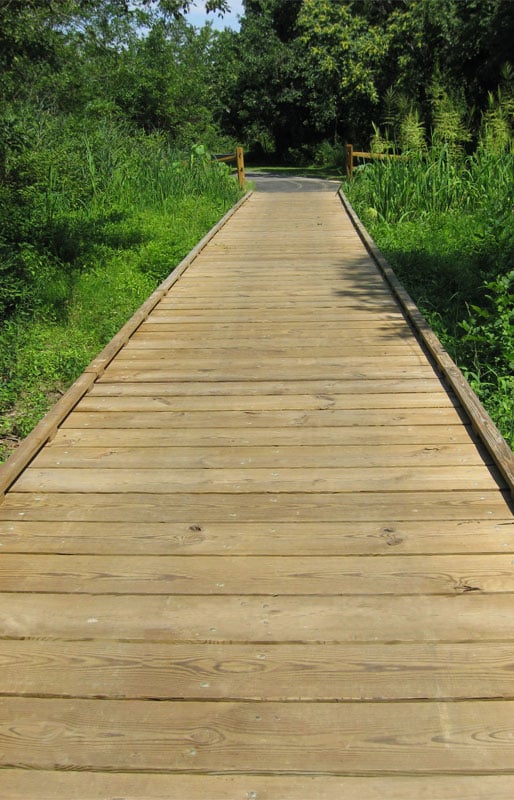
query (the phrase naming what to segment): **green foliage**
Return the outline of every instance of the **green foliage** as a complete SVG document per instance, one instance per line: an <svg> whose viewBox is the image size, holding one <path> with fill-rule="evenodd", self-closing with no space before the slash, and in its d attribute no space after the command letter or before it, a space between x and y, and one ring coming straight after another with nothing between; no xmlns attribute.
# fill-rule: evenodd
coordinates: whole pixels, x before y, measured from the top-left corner
<svg viewBox="0 0 514 800"><path fill-rule="evenodd" d="M427 147L425 130L417 109L409 109L401 121L399 135L399 146L404 153L412 152L413 153L424 153Z"/></svg>
<svg viewBox="0 0 514 800"><path fill-rule="evenodd" d="M378 126L372 123L373 130L373 134L370 141L370 150L372 154L380 155L388 153L394 149L394 144L387 137L383 135Z"/></svg>
<svg viewBox="0 0 514 800"><path fill-rule="evenodd" d="M502 82L495 92L488 92L488 98L487 107L482 116L482 123L480 133L480 142L484 151L498 155L507 152L512 152L514 140L513 132L514 120L514 71L510 64L506 62L502 71Z"/></svg>
<svg viewBox="0 0 514 800"><path fill-rule="evenodd" d="M472 304L469 309L469 316L460 322L460 327L464 333L462 337L464 370L471 385L480 395L514 450L514 268L510 272L484 284L485 294L481 305Z"/></svg>
<svg viewBox="0 0 514 800"><path fill-rule="evenodd" d="M448 156L455 160L463 157L465 153L465 144L471 141L471 135L464 121L464 116L466 112L466 107L463 99L449 93L436 78L431 87L432 111L433 126L432 133L432 141L435 146L445 145Z"/></svg>
<svg viewBox="0 0 514 800"><path fill-rule="evenodd" d="M397 160L376 162L357 172L356 179L346 187L351 200L400 278L452 356L463 370L471 384L508 441L514 446L514 154L489 152L483 142L476 152L460 163L456 162L447 144L432 147L428 153Z"/></svg>
<svg viewBox="0 0 514 800"><path fill-rule="evenodd" d="M350 98L357 101L368 100L374 103L379 99L375 79L376 71L383 54L383 42L380 28L376 25L370 24L370 20L359 13L358 5L350 3L334 3L329 0L304 0L298 22L300 31L300 40L307 48L310 69L327 81L333 88L334 92L343 96L347 103Z"/></svg>
<svg viewBox="0 0 514 800"><path fill-rule="evenodd" d="M246 0L240 34L226 33L218 38L218 52L215 58L215 73L217 77L218 112L222 127L256 153L280 153L282 157L292 148L303 143L306 131L304 124L305 115L304 86L302 79L301 62L304 56L294 29L301 5L300 0Z"/></svg>
<svg viewBox="0 0 514 800"><path fill-rule="evenodd" d="M334 143L324 140L316 149L314 159L316 165L325 168L333 168L337 167L341 168L344 166L346 157L346 150L342 143L337 141Z"/></svg>
<svg viewBox="0 0 514 800"><path fill-rule="evenodd" d="M209 28L197 32L181 18L189 0L61 0L11 0L0 4L0 256L0 438L24 436L48 406L214 222L237 198L239 191L226 166L211 162L207 149L194 144L201 139L212 149L227 148L227 137L221 136L214 120L211 69L215 36ZM227 7L224 1L210 0L211 10Z"/></svg>
<svg viewBox="0 0 514 800"><path fill-rule="evenodd" d="M514 2L505 0L331 0L247 0L240 33L221 37L216 63L220 119L225 128L248 145L283 156L292 148L299 153L307 146L313 152L322 141L349 141L367 150L371 118L383 118L386 122L385 139L410 148L420 145L421 119L453 155L461 156L473 143L468 136L475 133L489 92L494 91L502 68L511 56L514 33ZM462 116L463 107L472 111Z"/></svg>

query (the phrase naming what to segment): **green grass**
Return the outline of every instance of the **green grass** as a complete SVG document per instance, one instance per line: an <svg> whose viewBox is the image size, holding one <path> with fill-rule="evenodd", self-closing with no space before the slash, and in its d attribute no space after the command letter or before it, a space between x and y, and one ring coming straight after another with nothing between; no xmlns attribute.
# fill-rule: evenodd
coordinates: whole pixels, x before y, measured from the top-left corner
<svg viewBox="0 0 514 800"><path fill-rule="evenodd" d="M90 179L89 189L54 179L51 212L40 202L34 211L37 246L30 248L19 242L15 252L25 252L22 271L19 263L19 289L0 328L0 460L6 458L18 441L27 435L48 409L161 282L241 195L227 168L212 164L200 147L188 157L176 158L164 146L143 140L138 162L132 149L130 171L122 157L128 146L121 136L112 142L119 158L108 158L105 148L96 166L91 163L94 151L85 150L84 173ZM79 203L73 193L82 195Z"/></svg>
<svg viewBox="0 0 514 800"><path fill-rule="evenodd" d="M393 268L453 358L460 367L508 442L514 446L514 154L493 155L482 150L460 163L454 163L443 149L433 149L426 158L375 163L357 171L355 179L344 187L357 212Z"/></svg>

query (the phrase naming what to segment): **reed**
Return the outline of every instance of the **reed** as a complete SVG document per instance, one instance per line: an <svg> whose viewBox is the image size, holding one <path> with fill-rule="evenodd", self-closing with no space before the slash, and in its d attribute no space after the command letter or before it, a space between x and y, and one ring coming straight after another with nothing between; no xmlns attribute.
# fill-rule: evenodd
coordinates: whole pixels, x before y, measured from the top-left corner
<svg viewBox="0 0 514 800"><path fill-rule="evenodd" d="M406 153L404 159L374 162L356 170L356 178L345 187L352 203L404 284L468 379L508 441L514 446L514 238L514 150L512 138L504 142L502 152L487 147L487 138L482 136L476 149L470 156L460 155L446 143L435 145L425 151Z"/></svg>

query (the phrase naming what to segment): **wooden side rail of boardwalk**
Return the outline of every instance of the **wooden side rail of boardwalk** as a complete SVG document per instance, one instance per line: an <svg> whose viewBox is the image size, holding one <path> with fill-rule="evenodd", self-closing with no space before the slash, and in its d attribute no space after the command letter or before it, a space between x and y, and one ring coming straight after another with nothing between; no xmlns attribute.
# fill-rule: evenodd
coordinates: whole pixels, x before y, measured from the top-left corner
<svg viewBox="0 0 514 800"><path fill-rule="evenodd" d="M0 796L5 800L407 800L511 800L514 795L514 518L505 482L456 399L439 376L335 193L254 194L232 216L161 299L7 492L0 509Z"/></svg>

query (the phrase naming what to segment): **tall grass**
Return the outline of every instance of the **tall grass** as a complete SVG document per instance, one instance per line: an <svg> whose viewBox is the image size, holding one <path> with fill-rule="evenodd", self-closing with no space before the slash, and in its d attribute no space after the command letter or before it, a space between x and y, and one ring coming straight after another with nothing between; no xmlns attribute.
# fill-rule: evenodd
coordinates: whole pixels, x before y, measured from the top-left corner
<svg viewBox="0 0 514 800"><path fill-rule="evenodd" d="M500 153L492 152L482 142L471 156L458 158L445 144L433 146L422 154L407 153L404 158L373 163L357 170L356 178L345 187L351 201L404 284L465 374L507 440L514 446L514 150L511 144Z"/></svg>
<svg viewBox="0 0 514 800"><path fill-rule="evenodd" d="M112 119L94 120L54 119L43 114L37 119L28 120L27 145L13 154L9 194L0 199L5 215L0 241L7 277L0 289L0 456L6 456L14 443L28 433L51 404L193 246L241 194L226 165L214 163L201 145L186 153L175 152L162 135L146 135Z"/></svg>
<svg viewBox="0 0 514 800"><path fill-rule="evenodd" d="M480 211L485 213L503 206L512 188L512 180L514 153L493 154L481 147L471 157L461 160L453 157L447 145L432 147L426 152L407 152L400 158L369 163L356 169L357 180L351 184L350 191L356 203L363 205L369 215L391 224L416 219L430 215L457 212Z"/></svg>

